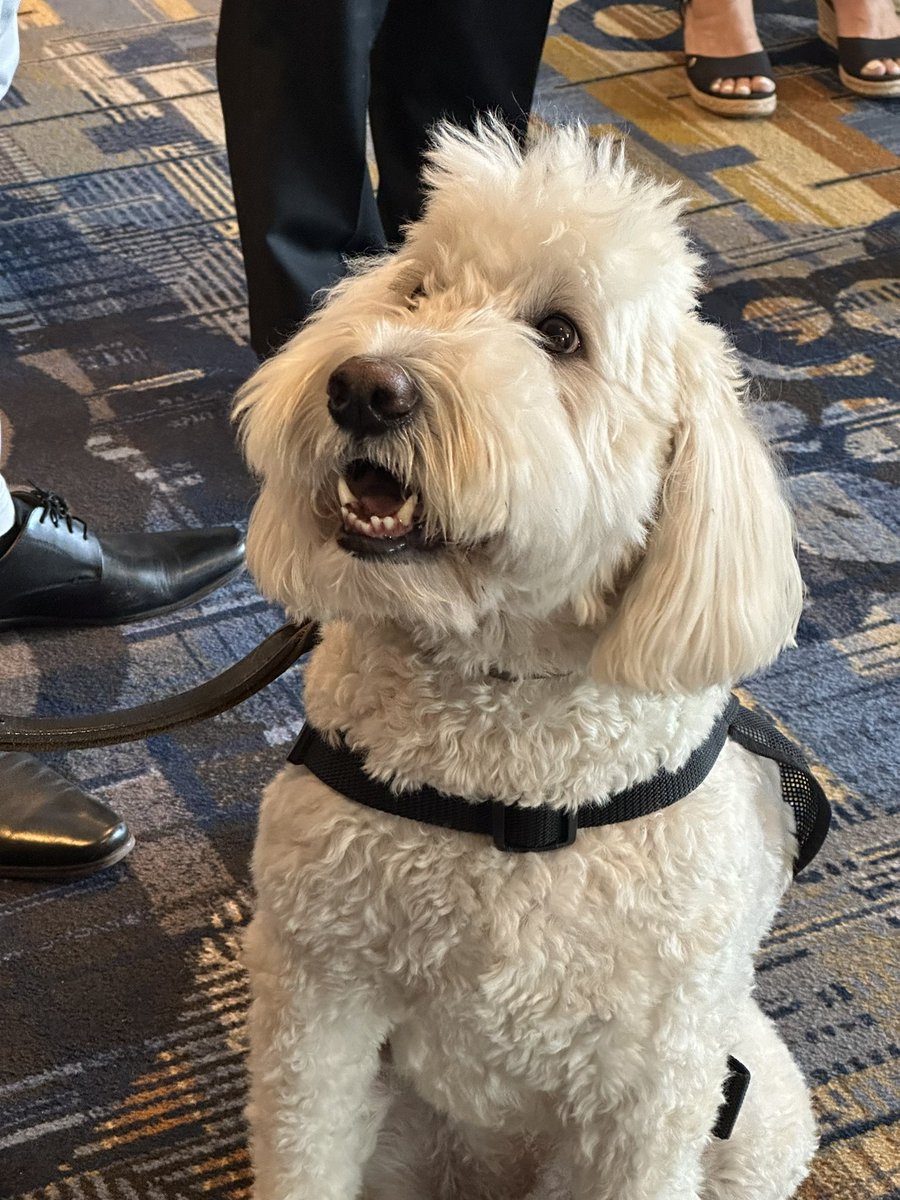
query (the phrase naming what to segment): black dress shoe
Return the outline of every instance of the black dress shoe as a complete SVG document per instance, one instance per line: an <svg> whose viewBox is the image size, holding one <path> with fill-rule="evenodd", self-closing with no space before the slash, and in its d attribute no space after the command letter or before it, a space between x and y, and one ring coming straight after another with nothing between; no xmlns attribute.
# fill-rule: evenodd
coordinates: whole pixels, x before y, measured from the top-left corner
<svg viewBox="0 0 900 1200"><path fill-rule="evenodd" d="M124 858L134 846L134 839L125 823L102 803L68 782L53 770L26 754L0 753L0 877L45 880L68 880L83 877L110 866Z"/></svg>
<svg viewBox="0 0 900 1200"><path fill-rule="evenodd" d="M85 522L72 514L63 498L36 487L12 492L18 520L18 534L0 559L0 628L40 624L89 625L115 624L161 615L199 599L237 574L243 566L244 544L242 533L233 527L98 536L90 532Z"/></svg>

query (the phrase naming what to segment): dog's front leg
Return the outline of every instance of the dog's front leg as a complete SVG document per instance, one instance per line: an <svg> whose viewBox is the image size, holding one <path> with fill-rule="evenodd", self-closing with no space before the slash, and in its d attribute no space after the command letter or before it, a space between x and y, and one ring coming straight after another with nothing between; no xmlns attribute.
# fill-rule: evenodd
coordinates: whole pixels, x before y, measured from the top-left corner
<svg viewBox="0 0 900 1200"><path fill-rule="evenodd" d="M387 1101L378 1094L379 1048L389 1032L390 1020L372 995L360 987L339 988L292 952L262 915L257 915L248 932L246 952L254 997L249 1020L251 1089L248 1113L251 1129L251 1153L255 1177L255 1200L356 1200L360 1193L363 1167L373 1151Z"/></svg>
<svg viewBox="0 0 900 1200"><path fill-rule="evenodd" d="M601 1082L591 1094L589 1072L578 1089L579 1095L568 1098L576 1115L569 1148L572 1166L572 1200L699 1200L702 1177L702 1152L708 1142L721 1098L721 1085L725 1072L725 1061L696 1045L693 1059L663 1053L648 1047L639 1077L611 1104L609 1091ZM598 1079L608 1072L601 1066Z"/></svg>

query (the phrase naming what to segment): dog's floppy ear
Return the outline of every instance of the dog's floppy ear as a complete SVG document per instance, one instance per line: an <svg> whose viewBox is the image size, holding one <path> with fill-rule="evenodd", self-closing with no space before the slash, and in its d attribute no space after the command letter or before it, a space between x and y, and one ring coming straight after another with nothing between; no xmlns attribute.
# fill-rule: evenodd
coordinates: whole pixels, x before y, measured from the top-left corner
<svg viewBox="0 0 900 1200"><path fill-rule="evenodd" d="M742 409L742 381L732 356L717 329L689 317L675 358L679 383L678 420L670 462L644 555L596 646L592 665L596 679L649 691L691 691L714 684L729 685L769 663L792 640L802 606L802 585L793 549L793 525L770 454Z"/></svg>

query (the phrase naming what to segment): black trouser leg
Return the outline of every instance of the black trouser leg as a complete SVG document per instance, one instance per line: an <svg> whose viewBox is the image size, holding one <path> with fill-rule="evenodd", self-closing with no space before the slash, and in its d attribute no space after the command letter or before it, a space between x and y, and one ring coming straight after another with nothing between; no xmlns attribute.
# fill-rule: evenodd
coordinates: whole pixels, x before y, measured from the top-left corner
<svg viewBox="0 0 900 1200"><path fill-rule="evenodd" d="M388 242L398 241L401 224L419 217L422 199L419 178L422 155L427 146L430 128L443 116L471 129L476 116L492 111L524 139L551 8L551 0L391 0L373 50L370 118L379 172L378 206Z"/></svg>
<svg viewBox="0 0 900 1200"><path fill-rule="evenodd" d="M345 257L383 247L385 233L395 242L401 225L420 211L419 168L430 127L444 115L470 127L476 114L492 110L524 135L550 9L548 0L223 0L217 54L219 85L249 293L252 346L261 357L277 347L310 310L314 293L341 277ZM365 162L365 127L372 53L371 121L379 168L379 221Z"/></svg>
<svg viewBox="0 0 900 1200"><path fill-rule="evenodd" d="M218 81L249 294L251 344L261 358L280 345L310 310L315 292L341 278L345 257L383 247L384 239L368 176L365 151L370 52L387 0L222 0L217 52Z"/></svg>

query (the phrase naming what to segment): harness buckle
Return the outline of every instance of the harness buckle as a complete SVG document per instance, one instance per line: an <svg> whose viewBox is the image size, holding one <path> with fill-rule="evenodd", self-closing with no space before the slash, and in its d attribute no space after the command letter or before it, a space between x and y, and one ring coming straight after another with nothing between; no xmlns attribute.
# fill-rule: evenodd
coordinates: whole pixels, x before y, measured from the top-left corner
<svg viewBox="0 0 900 1200"><path fill-rule="evenodd" d="M499 851L510 853L520 853L549 851L572 845L575 840L578 828L577 811L560 810L554 814L559 819L559 835L554 841L524 842L510 841L507 835L507 827L510 817L527 813L527 809L514 810L511 806L495 800L492 804L492 833L494 844Z"/></svg>

